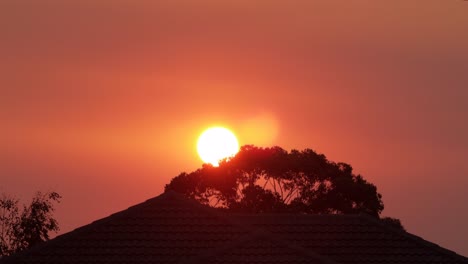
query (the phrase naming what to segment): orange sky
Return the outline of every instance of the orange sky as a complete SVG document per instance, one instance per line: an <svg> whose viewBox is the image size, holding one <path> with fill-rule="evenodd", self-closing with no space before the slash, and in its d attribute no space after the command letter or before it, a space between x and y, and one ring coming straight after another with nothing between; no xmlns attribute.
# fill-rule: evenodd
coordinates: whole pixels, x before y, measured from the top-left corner
<svg viewBox="0 0 468 264"><path fill-rule="evenodd" d="M27 199L36 190L56 190L64 196L57 213L62 233L161 193L165 183L182 171L192 171L202 165L196 154L196 139L203 129L211 125L226 125L238 134L241 144L278 145L286 149L312 148L327 155L331 160L348 162L367 179L377 185L385 203L384 215L400 218L408 231L468 256L468 204L468 121L468 2L455 0L383 1L367 0L335 1L117 1L59 1L7 0L0 4L0 191Z"/></svg>

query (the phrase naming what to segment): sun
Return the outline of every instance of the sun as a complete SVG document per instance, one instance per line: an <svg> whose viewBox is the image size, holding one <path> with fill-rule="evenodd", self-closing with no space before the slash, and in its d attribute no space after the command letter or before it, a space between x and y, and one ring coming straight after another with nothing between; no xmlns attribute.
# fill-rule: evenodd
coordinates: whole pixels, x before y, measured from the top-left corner
<svg viewBox="0 0 468 264"><path fill-rule="evenodd" d="M233 132L226 128L222 127L211 127L204 131L200 136L197 143L197 151L200 157L205 163L209 163L215 166L219 166L219 161L225 158L232 157L238 152L239 148L239 144L237 139Z"/></svg>

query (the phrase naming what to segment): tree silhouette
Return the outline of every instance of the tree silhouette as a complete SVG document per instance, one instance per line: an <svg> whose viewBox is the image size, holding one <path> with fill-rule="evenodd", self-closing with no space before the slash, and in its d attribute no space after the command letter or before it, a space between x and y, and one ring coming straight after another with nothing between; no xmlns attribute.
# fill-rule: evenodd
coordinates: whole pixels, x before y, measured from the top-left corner
<svg viewBox="0 0 468 264"><path fill-rule="evenodd" d="M365 213L378 218L384 207L381 194L377 192L376 186L368 182L360 175L354 174L351 165L344 163L336 163L328 160L325 155L317 153L311 149L286 151L280 147L262 148L251 145L246 145L232 158L221 161L218 167L207 164L193 172L189 173L184 172L174 178L165 187L166 191L171 190L181 193L204 204L237 212L260 213L282 213L286 212L299 213L330 214L350 214ZM395 227L400 221L396 219L390 218L386 220Z"/></svg>
<svg viewBox="0 0 468 264"><path fill-rule="evenodd" d="M49 240L49 231L59 231L58 223L53 217L54 203L60 201L61 196L55 192L42 193L38 191L29 205L23 205L21 212L18 205L19 201L15 199L4 196L0 199L0 256L8 255L28 248L44 241Z"/></svg>

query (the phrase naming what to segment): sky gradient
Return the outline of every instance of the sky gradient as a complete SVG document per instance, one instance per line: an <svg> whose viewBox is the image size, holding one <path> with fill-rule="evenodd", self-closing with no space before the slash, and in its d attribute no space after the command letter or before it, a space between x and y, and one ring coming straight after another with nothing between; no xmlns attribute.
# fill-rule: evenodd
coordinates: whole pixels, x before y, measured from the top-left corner
<svg viewBox="0 0 468 264"><path fill-rule="evenodd" d="M468 23L468 2L455 0L384 1L366 0L335 1L111 1L59 1L7 0L0 3L0 191L27 200L38 190L59 192L63 199L56 212L63 233L160 194L170 179L183 171L190 172L202 166L196 152L196 139L206 127L223 124L236 133L241 145L280 146L288 150L310 148L325 154L330 160L348 162L370 182L376 184L385 204L383 215L400 218L408 231L464 255L468 255L468 191Z"/></svg>

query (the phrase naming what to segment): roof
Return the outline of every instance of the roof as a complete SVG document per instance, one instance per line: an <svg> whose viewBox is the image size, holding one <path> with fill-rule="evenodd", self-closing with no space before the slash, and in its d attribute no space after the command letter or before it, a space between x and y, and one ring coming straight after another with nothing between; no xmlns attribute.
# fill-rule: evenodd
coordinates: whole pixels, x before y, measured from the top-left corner
<svg viewBox="0 0 468 264"><path fill-rule="evenodd" d="M331 264L344 263L409 263L421 264L428 263L468 263L466 258L408 233L387 226L369 216L361 215L295 215L289 214L273 215L238 215L222 213L215 209L201 205L174 192L169 192L75 230L13 256L1 259L1 263L172 263L286 263L290 264L301 263Z"/></svg>

